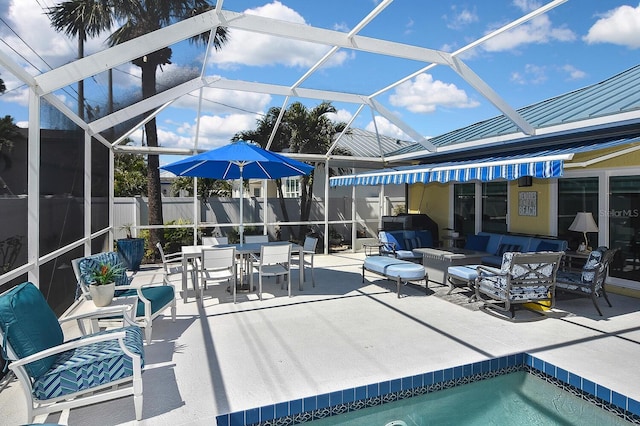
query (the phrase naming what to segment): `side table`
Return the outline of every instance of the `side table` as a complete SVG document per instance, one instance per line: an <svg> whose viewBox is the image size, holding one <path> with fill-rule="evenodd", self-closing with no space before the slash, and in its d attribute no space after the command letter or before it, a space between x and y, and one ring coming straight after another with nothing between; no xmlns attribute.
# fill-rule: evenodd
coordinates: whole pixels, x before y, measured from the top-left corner
<svg viewBox="0 0 640 426"><path fill-rule="evenodd" d="M385 245L382 243L365 243L367 244L363 244L364 252L365 252L365 256L369 256L380 255L380 249Z"/></svg>
<svg viewBox="0 0 640 426"><path fill-rule="evenodd" d="M581 269L591 253L589 252L566 251L563 257L562 262L562 266L563 270ZM580 266L574 265L574 260L579 260Z"/></svg>

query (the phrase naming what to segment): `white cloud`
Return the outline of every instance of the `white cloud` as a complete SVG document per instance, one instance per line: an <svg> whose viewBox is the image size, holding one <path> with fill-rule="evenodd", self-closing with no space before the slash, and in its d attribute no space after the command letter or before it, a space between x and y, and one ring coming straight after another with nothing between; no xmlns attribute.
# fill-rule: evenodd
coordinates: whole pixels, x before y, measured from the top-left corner
<svg viewBox="0 0 640 426"><path fill-rule="evenodd" d="M536 84L540 84L544 82L548 79L547 74L547 70L545 67L532 64L526 64L525 66L524 73L516 72L511 73L511 81L517 84L523 85Z"/></svg>
<svg viewBox="0 0 640 426"><path fill-rule="evenodd" d="M456 5L451 7L453 13L452 17L445 16L445 20L447 20L447 28L458 30L470 24L478 21L478 17L476 11L469 10L465 8L459 11Z"/></svg>
<svg viewBox="0 0 640 426"><path fill-rule="evenodd" d="M483 49L490 52L494 52L512 50L524 45L531 44L545 44L553 41L568 42L574 41L576 37L575 33L568 28L560 27L554 27L552 23L547 15L541 15L528 22L488 40L482 46Z"/></svg>
<svg viewBox="0 0 640 426"><path fill-rule="evenodd" d="M336 113L330 113L326 114L326 117L335 122L341 122L348 123L351 119L353 116L351 112L347 110L343 109L339 109Z"/></svg>
<svg viewBox="0 0 640 426"><path fill-rule="evenodd" d="M239 111L247 113L254 113L266 110L271 101L271 96L267 94L211 88L203 88L203 94L202 111L211 114L223 114ZM174 102L173 106L179 107L192 110L197 110L199 90L184 96Z"/></svg>
<svg viewBox="0 0 640 426"><path fill-rule="evenodd" d="M589 30L587 35L583 37L583 40L590 44L601 43L610 43L625 46L632 49L640 48L640 5L635 7L624 5L608 12L593 25Z"/></svg>
<svg viewBox="0 0 640 426"><path fill-rule="evenodd" d="M386 118L381 116L375 116L375 126L373 121L369 122L364 129L375 133L376 129L382 135L403 140L411 140L411 138L407 135L400 129L392 123Z"/></svg>
<svg viewBox="0 0 640 426"><path fill-rule="evenodd" d="M211 62L220 68L229 69L239 65L263 66L280 64L289 67L310 67L329 51L330 47L322 45L282 38L234 29L230 31L229 40L222 49L211 56ZM292 9L277 1L256 8L246 10L245 13L291 22L303 25L307 25L303 17ZM323 66L338 66L353 56L349 51L340 50Z"/></svg>
<svg viewBox="0 0 640 426"><path fill-rule="evenodd" d="M541 7L541 3L535 0L514 0L513 2L514 6L515 6L521 10L526 13L533 11Z"/></svg>
<svg viewBox="0 0 640 426"><path fill-rule="evenodd" d="M202 115L200 121L200 134L198 140L198 147L204 149L210 149L228 144L232 138L237 132L256 128L256 122L260 117L259 115L241 114L231 114L226 116L214 115ZM178 130L179 133L193 135L195 130L195 124L184 123L182 127ZM189 136L187 147L193 147L194 136Z"/></svg>
<svg viewBox="0 0 640 426"><path fill-rule="evenodd" d="M396 88L393 95L389 98L392 105L405 108L414 113L431 113L435 111L438 106L453 108L471 108L479 106L478 102L468 97L465 91L456 87L455 84L445 83L439 80L434 80L431 74L424 73L419 75L411 81L404 83Z"/></svg>
<svg viewBox="0 0 640 426"><path fill-rule="evenodd" d="M568 80L576 80L584 78L587 75L585 71L580 70L573 66L568 64L561 67L562 71L566 72L569 76Z"/></svg>

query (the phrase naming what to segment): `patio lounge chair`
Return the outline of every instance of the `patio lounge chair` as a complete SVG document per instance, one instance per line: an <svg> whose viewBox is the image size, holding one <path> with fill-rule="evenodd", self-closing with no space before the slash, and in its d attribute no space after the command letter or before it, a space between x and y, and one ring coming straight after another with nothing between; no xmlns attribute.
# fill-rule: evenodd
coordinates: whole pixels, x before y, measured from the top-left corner
<svg viewBox="0 0 640 426"><path fill-rule="evenodd" d="M147 284L140 286L131 286L130 281L124 270L115 279L116 288L115 297L125 297L138 296L138 303L135 318L137 323L145 329L145 339L147 344L151 342L153 320L162 313L165 309L170 308L172 321L176 321L176 309L175 288L165 280L160 284ZM86 257L72 260L72 265L82 297L86 300L90 300L89 281L92 271L102 263L118 264L118 255L114 252L105 252Z"/></svg>
<svg viewBox="0 0 640 426"><path fill-rule="evenodd" d="M619 248L613 249L609 249L606 247L599 247L591 252L582 270L583 271L558 271L557 276L556 289L565 293L577 294L591 299L599 315L603 316L597 302L598 297L602 295L610 307L612 307L605 289L605 283L610 264Z"/></svg>
<svg viewBox="0 0 640 426"><path fill-rule="evenodd" d="M0 340L3 356L10 361L9 367L16 375L23 389L27 404L27 423L32 423L37 415L50 413L133 395L136 421L142 419L143 387L141 375L144 364L143 336L139 327L135 325L98 332L65 342L60 322L78 320L79 329L84 332L82 321L101 316L107 316L112 319L120 313L127 323L129 315L124 313L131 306L115 306L101 309L85 315L58 320L41 293L31 282L25 282L0 295Z"/></svg>
<svg viewBox="0 0 640 426"><path fill-rule="evenodd" d="M518 304L548 302L552 308L555 302L555 288L557 271L564 252L532 252L528 253L514 252L504 252L502 264L500 269L481 265L477 265L477 275L475 286L476 300L485 302L482 308L487 312L492 313L488 308L510 313L512 320L515 316L514 307Z"/></svg>

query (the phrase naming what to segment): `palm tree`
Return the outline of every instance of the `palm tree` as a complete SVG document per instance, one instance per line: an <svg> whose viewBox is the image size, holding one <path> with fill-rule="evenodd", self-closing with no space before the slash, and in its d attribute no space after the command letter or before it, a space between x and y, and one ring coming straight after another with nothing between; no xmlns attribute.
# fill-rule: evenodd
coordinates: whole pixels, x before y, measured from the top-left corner
<svg viewBox="0 0 640 426"><path fill-rule="evenodd" d="M69 28L79 21L87 23L87 12L83 15L71 5L79 3L100 8L95 3L101 3L110 13L109 18L124 23L108 37L108 46L113 46L162 28L176 22L211 9L211 5L205 0L70 0L52 8L51 15L59 16L59 20L53 20L56 28ZM156 72L159 66L170 64L172 52L168 46L132 61L133 64L141 68L142 94L143 100L156 94ZM147 162L149 225L163 225L159 164L159 155L149 154ZM158 147L157 127L155 118L144 124L148 147ZM223 27L217 27L212 44L218 51L226 41L228 36L227 29ZM153 247L164 239L162 229L151 229L150 234L150 242ZM193 41L202 42L209 40L210 32L206 32L193 38ZM106 21L96 20L95 28L98 33L111 26L103 27L98 24ZM67 8L63 5L71 3ZM76 28L82 28L76 24Z"/></svg>
<svg viewBox="0 0 640 426"><path fill-rule="evenodd" d="M59 4L49 9L47 12L51 20L52 25L57 31L61 31L68 36L78 38L78 58L84 57L84 43L88 36L93 37L97 36L102 32L110 29L113 23L112 5L108 1L84 0L71 0ZM84 120L84 88L83 79L78 82L78 116Z"/></svg>
<svg viewBox="0 0 640 426"><path fill-rule="evenodd" d="M291 153L325 154L332 144L336 134L344 130L346 123L340 122L334 122L328 118L326 114L338 112L330 102L323 102L311 109L298 102L291 104L284 114L271 146L273 151L282 151L286 149ZM262 119L258 120L257 130L237 133L233 138L255 141L265 148L281 108L272 107ZM313 181L314 171L307 175L301 177L301 204L300 221L305 222L309 220L313 196ZM284 201L281 182L277 180L278 196L285 221L289 221ZM306 227L300 226L298 238L302 240L306 231ZM340 150L335 153L348 154L345 150Z"/></svg>

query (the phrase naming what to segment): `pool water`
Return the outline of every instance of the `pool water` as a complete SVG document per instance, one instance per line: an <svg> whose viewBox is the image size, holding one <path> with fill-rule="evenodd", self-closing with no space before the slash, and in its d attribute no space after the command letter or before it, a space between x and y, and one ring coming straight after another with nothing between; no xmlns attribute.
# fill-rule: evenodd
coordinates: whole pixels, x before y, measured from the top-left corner
<svg viewBox="0 0 640 426"><path fill-rule="evenodd" d="M632 424L623 419L598 407L594 404L524 371L520 371L495 377L422 395L306 423L315 426L339 425L368 426L384 426L390 424L413 426L432 425L541 425L595 425L599 426Z"/></svg>

